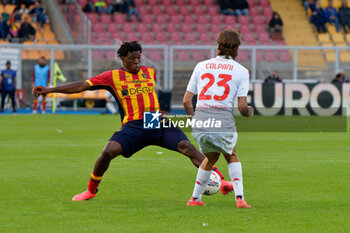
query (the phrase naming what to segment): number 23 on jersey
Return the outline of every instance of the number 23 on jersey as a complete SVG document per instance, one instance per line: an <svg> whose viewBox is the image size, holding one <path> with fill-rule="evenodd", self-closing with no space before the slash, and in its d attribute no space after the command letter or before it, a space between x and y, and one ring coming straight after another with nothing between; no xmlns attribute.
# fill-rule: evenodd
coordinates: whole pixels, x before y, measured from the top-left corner
<svg viewBox="0 0 350 233"><path fill-rule="evenodd" d="M210 87L211 88L215 83L215 78L213 74L209 73L206 73L201 76L201 78L202 80L209 79L209 82L205 85L203 89L200 93L199 96L199 100L212 100L212 98L217 101L222 101L226 99L227 98L230 91L230 86L226 83L228 82L232 79L232 75L224 74L219 74L218 78L223 80L218 81L216 84L216 85L220 87L224 87L224 92L221 96L217 95L214 95L214 96L206 94L206 93Z"/></svg>

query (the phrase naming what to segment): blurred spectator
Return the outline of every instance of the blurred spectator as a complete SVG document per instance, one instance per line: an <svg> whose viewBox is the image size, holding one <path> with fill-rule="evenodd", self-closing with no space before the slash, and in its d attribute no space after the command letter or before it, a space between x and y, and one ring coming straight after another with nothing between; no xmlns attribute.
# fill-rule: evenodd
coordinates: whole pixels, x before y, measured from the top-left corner
<svg viewBox="0 0 350 233"><path fill-rule="evenodd" d="M32 85L32 89L36 86L41 86L48 87L50 82L50 71L49 66L46 65L46 58L42 56L39 60L39 64L36 64L34 67ZM34 96L33 107L33 114L37 114L38 101L38 97ZM46 95L42 95L42 106L41 111L42 109L42 114L45 114L46 108Z"/></svg>
<svg viewBox="0 0 350 233"><path fill-rule="evenodd" d="M35 4L34 8L32 8L29 12L29 14L33 16L32 21L40 23L41 28L43 28L43 26L46 22L46 17L44 13L44 9L41 5L39 1L36 1Z"/></svg>
<svg viewBox="0 0 350 233"><path fill-rule="evenodd" d="M16 7L11 15L10 19L11 23L13 21L20 22L22 19L22 15L24 12L22 8L21 7L17 8L19 7Z"/></svg>
<svg viewBox="0 0 350 233"><path fill-rule="evenodd" d="M3 112L4 108L5 100L8 94L10 96L12 104L13 112L16 112L15 102L16 86L16 71L11 69L11 62L7 60L6 65L6 69L1 71L0 78L0 86L2 99L1 100L1 106L0 111Z"/></svg>
<svg viewBox="0 0 350 233"><path fill-rule="evenodd" d="M83 6L83 11L87 13L89 13L93 12L93 5L91 1L92 0L88 0L88 1L84 7Z"/></svg>
<svg viewBox="0 0 350 233"><path fill-rule="evenodd" d="M279 82L278 83L282 82L282 81L277 73L278 72L272 71L274 72L270 72L272 73L266 78L264 82L267 83L275 83Z"/></svg>
<svg viewBox="0 0 350 233"><path fill-rule="evenodd" d="M112 94L108 91L107 91L105 96L106 104L106 112L104 113L109 113L114 114L118 113L118 109L117 105L118 106L116 101Z"/></svg>
<svg viewBox="0 0 350 233"><path fill-rule="evenodd" d="M29 11L30 4L31 5L35 3L35 0L16 0L16 9L21 9L21 6L22 4L26 6L25 7L24 13L28 13Z"/></svg>
<svg viewBox="0 0 350 233"><path fill-rule="evenodd" d="M311 10L312 14L311 12L310 22L314 24L316 26L318 34L323 32L323 33L327 32L327 30L325 26L326 20L324 10L322 9L319 1L314 1L316 2L309 1L309 6Z"/></svg>
<svg viewBox="0 0 350 233"><path fill-rule="evenodd" d="M122 0L114 0L112 3L113 8L112 13L118 12L119 13L123 13L125 12L124 5L124 1Z"/></svg>
<svg viewBox="0 0 350 233"><path fill-rule="evenodd" d="M346 78L344 70L341 69L340 68L332 81L332 83L349 83L350 81L350 80L349 80Z"/></svg>
<svg viewBox="0 0 350 233"><path fill-rule="evenodd" d="M16 24L15 22L12 22L9 27L10 29L10 31L11 35L13 41L14 38L18 38L19 29Z"/></svg>
<svg viewBox="0 0 350 233"><path fill-rule="evenodd" d="M131 21L132 21L132 16L134 13L137 18L140 23L142 21L141 18L141 17L136 7L136 5L134 1L135 0L125 0L124 3L124 8L126 12L128 15L128 20Z"/></svg>
<svg viewBox="0 0 350 233"><path fill-rule="evenodd" d="M280 13L274 12L272 18L270 20L269 24L269 28L270 34L272 39L277 40L283 40L282 33L283 22L279 14Z"/></svg>
<svg viewBox="0 0 350 233"><path fill-rule="evenodd" d="M20 41L31 40L33 41L35 37L36 31L32 25L28 22L28 18L26 17L25 16L23 23L21 25L20 29L18 33L18 37L22 40Z"/></svg>
<svg viewBox="0 0 350 233"><path fill-rule="evenodd" d="M111 6L107 6L106 2L104 1L96 1L94 7L95 5L95 8L96 12L101 14L104 13L111 13L113 9L113 7Z"/></svg>
<svg viewBox="0 0 350 233"><path fill-rule="evenodd" d="M249 6L249 5L246 0L233 0L233 3L235 15L239 16L242 15L249 15L249 10L248 12Z"/></svg>
<svg viewBox="0 0 350 233"><path fill-rule="evenodd" d="M339 8L339 21L342 26L343 26L344 32L348 32L346 28L347 25L350 30L350 8L348 6L347 1L343 1L342 3L342 7Z"/></svg>
<svg viewBox="0 0 350 233"><path fill-rule="evenodd" d="M7 22L4 21L2 16L0 14L0 39L11 39L10 31L8 26Z"/></svg>
<svg viewBox="0 0 350 233"><path fill-rule="evenodd" d="M335 25L336 27L337 32L340 32L339 19L338 13L336 9L336 8L333 7L333 0L329 0L329 5L325 10L325 17L327 21L328 22Z"/></svg>
<svg viewBox="0 0 350 233"><path fill-rule="evenodd" d="M220 14L229 15L235 15L234 5L232 1L228 0L218 0L218 3L220 7Z"/></svg>

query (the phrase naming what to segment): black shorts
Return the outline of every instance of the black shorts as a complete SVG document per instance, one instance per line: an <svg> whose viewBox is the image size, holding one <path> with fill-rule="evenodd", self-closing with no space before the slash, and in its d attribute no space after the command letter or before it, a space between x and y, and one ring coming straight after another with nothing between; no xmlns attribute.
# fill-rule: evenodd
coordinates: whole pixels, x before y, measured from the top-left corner
<svg viewBox="0 0 350 233"><path fill-rule="evenodd" d="M135 153L145 147L151 145L155 145L163 147L172 150L177 151L177 145L180 141L185 140L189 141L187 137L179 128L175 127L165 128L161 127L160 129L143 129L143 120L135 120L129 122L124 125L121 129L114 133L110 140L118 142L122 147L122 151L121 155L127 158L131 157Z"/></svg>

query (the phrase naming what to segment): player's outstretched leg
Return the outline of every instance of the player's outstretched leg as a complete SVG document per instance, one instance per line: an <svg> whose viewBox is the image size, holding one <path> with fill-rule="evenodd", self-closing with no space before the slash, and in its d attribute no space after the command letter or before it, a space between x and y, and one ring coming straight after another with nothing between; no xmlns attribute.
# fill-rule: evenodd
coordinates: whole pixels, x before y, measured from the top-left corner
<svg viewBox="0 0 350 233"><path fill-rule="evenodd" d="M108 168L111 161L113 159L118 156L122 152L122 148L120 144L118 142L114 141L109 141L95 163L94 169L92 173L88 184L88 188L85 192L75 195L72 200L74 201L78 201L87 200L92 198L96 196L98 189L97 189L102 179L104 173Z"/></svg>

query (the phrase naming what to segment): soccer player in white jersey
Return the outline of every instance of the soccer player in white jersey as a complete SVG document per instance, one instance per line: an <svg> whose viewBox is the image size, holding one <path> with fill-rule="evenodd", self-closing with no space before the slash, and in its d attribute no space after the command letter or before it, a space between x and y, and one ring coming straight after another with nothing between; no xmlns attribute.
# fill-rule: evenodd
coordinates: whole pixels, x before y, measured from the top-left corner
<svg viewBox="0 0 350 233"><path fill-rule="evenodd" d="M238 49L241 42L239 34L233 30L223 30L219 35L217 40L218 48L218 56L214 58L198 63L194 70L190 80L183 100L183 104L188 115L193 116L193 120L201 120L212 119L221 120L223 125L220 129L209 129L201 128L193 129L192 134L198 143L201 150L206 156L199 168L193 193L191 198L186 205L190 206L205 205L201 199L204 190L209 180L212 168L222 152L228 164L228 172L232 182L235 194L236 204L237 208L251 208L244 199L243 191L242 168L240 161L235 151L237 139L237 134L233 114L234 101L237 95L238 101L238 108L241 114L246 117L252 116L253 108L247 105L247 96L249 85L249 75L248 70L234 60L238 54ZM196 111L193 110L192 100L195 95L198 95L196 107Z"/></svg>

